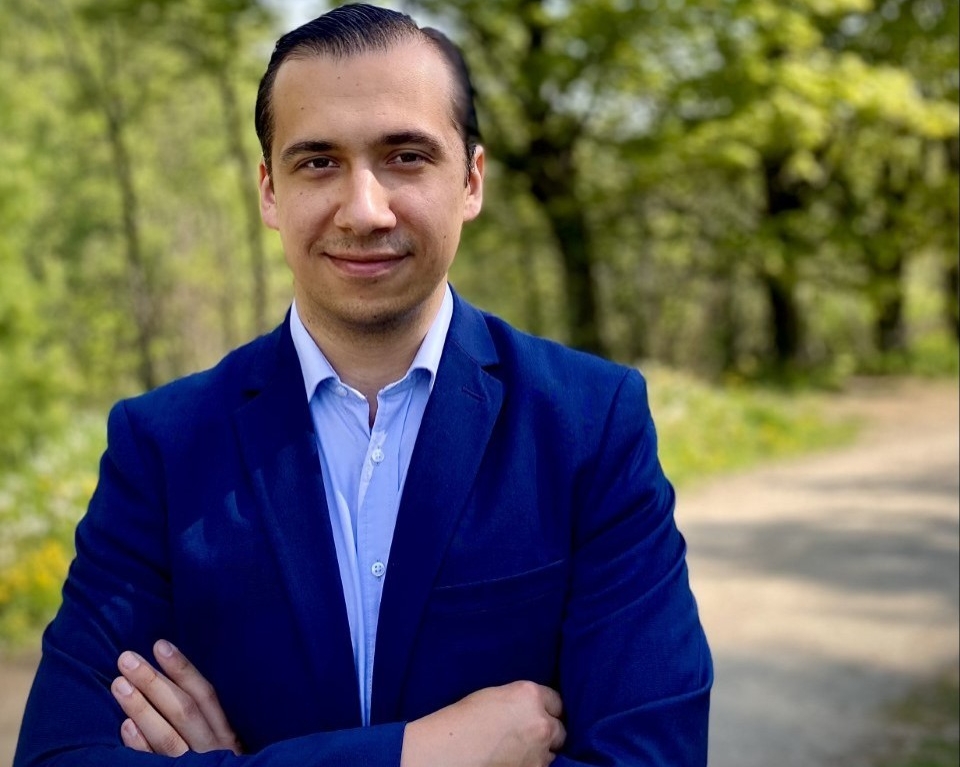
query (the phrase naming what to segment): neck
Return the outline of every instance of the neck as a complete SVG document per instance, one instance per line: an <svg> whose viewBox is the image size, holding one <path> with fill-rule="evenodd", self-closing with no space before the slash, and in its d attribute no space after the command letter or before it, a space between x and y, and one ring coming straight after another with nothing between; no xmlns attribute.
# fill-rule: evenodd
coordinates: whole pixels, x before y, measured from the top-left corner
<svg viewBox="0 0 960 767"><path fill-rule="evenodd" d="M343 382L365 395L371 410L370 419L372 425L377 405L377 395L381 389L403 377L409 368L434 320L442 303L444 292L440 291L437 298L429 300L401 320L386 326L348 325L331 321L311 308L308 302L297 301L298 312L308 332Z"/></svg>

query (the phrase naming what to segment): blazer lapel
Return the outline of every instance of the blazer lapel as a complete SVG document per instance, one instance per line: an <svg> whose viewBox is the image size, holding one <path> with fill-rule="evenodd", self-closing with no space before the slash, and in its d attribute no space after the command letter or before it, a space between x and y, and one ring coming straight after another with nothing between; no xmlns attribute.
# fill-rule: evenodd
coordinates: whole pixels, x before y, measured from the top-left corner
<svg viewBox="0 0 960 767"><path fill-rule="evenodd" d="M457 297L454 314L432 393L421 424L397 518L380 608L374 668L371 721L375 724L399 719L401 695L409 658L429 594L462 509L475 480L502 403L502 383L483 369L496 361L496 354L482 315Z"/></svg>
<svg viewBox="0 0 960 767"><path fill-rule="evenodd" d="M360 725L360 708L352 646L313 426L298 364L287 321L276 333L275 355L265 354L255 375L263 373L264 387L235 413L235 422L244 458L263 512L263 524L289 592L289 597L307 647L325 647L324 651L308 652L310 668L320 696L343 702L344 727Z"/></svg>

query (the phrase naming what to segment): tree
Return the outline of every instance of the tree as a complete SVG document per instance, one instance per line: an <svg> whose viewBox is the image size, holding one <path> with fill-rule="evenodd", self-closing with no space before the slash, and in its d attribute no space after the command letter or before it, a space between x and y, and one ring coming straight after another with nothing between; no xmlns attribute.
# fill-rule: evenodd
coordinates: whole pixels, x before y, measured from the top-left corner
<svg viewBox="0 0 960 767"><path fill-rule="evenodd" d="M600 354L606 354L598 270L601 259L589 217L591 201L583 156L599 131L624 112L629 94L640 94L643 75L641 40L656 15L635 5L607 1L559 4L535 0L458 0L454 2L405 2L405 8L420 8L438 16L450 28L456 30L473 66L481 93L480 105L486 140L492 156L534 201L544 221L562 265L568 340L575 346Z"/></svg>

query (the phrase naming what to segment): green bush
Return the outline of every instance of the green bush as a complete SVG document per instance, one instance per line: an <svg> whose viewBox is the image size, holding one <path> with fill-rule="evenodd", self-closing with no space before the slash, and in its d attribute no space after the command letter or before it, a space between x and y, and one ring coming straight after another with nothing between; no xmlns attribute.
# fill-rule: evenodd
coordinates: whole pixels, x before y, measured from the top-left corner
<svg viewBox="0 0 960 767"><path fill-rule="evenodd" d="M104 420L101 414L75 416L71 429L44 439L30 459L22 462L17 470L0 476L0 578L0 645L15 645L34 638L38 628L49 620L60 603L60 588L73 552L73 531L94 489L97 473L98 458L104 447Z"/></svg>

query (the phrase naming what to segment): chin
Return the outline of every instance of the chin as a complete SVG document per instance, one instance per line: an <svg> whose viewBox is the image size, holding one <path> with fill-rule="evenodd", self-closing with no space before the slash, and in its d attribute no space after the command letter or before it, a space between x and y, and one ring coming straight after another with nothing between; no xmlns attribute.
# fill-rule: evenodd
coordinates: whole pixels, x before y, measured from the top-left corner
<svg viewBox="0 0 960 767"><path fill-rule="evenodd" d="M341 314L342 320L356 332L379 335L398 331L411 323L419 314L423 304L415 304L411 306L406 306L394 303L371 302L355 306Z"/></svg>

